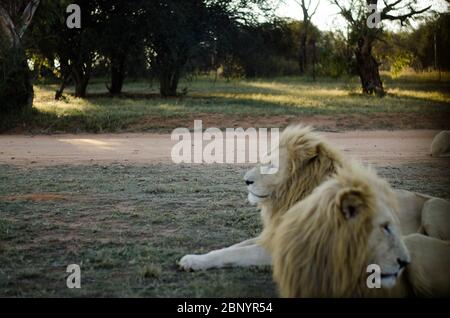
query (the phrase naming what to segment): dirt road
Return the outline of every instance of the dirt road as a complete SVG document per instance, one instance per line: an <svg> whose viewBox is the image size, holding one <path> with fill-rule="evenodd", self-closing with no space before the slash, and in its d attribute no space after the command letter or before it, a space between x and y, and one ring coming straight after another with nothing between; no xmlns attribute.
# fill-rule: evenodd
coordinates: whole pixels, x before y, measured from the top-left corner
<svg viewBox="0 0 450 318"><path fill-rule="evenodd" d="M93 134L37 136L11 135L0 135L0 164L43 166L65 164L108 164L117 163L130 164L171 163L171 150L176 141L172 141L170 134L160 134L140 133L138 134ZM373 164L382 165L421 162L432 162L436 160L448 160L447 158L439 159L430 157L429 150L433 137L439 132L428 130L403 130L401 131L353 131L338 133L323 132L323 134L347 154Z"/></svg>

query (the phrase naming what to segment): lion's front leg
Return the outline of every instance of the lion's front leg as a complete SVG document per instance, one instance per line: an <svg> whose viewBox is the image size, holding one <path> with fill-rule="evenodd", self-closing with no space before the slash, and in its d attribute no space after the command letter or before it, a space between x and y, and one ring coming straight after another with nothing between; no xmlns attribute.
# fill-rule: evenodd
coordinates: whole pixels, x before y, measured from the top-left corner
<svg viewBox="0 0 450 318"><path fill-rule="evenodd" d="M269 253L259 244L252 244L254 245L242 246L233 246L226 248L212 251L206 254L198 255L185 255L179 262L180 269L188 270L204 270L212 268L235 267L262 266L267 265L271 265L271 258Z"/></svg>
<svg viewBox="0 0 450 318"><path fill-rule="evenodd" d="M239 243L235 244L229 247L242 247L257 244L258 240L259 242L259 237L254 238L248 239Z"/></svg>

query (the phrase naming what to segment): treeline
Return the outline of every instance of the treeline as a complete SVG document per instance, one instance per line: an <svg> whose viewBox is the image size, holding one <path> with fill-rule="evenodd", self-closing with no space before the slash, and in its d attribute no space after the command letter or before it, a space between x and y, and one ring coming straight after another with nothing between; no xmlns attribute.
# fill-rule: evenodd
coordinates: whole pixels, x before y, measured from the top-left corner
<svg viewBox="0 0 450 318"><path fill-rule="evenodd" d="M339 77L345 75L360 74L363 87L377 87L378 67L396 72L408 66L420 70L436 67L446 71L450 69L450 60L443 55L450 46L449 34L450 18L448 13L438 15L413 32L390 33L384 32L371 33L360 26L364 23L350 23L346 30L324 32L309 24L306 34L303 22L273 17L274 0L167 0L163 1L149 0L122 1L118 0L28 0L0 0L0 72L4 77L0 79L0 100L3 105L8 99L13 110L16 106L12 99L21 97L20 104L32 94L27 73L30 66L33 78L57 81L61 84L54 97L60 99L67 85L74 85L76 97L85 97L90 80L94 77L108 78L106 85L111 95L121 94L125 79L130 78L146 78L159 81L161 96L176 96L179 81L184 75L210 73L228 78L239 77L262 77L296 75ZM66 9L69 4L78 4L81 9L81 28L69 29L66 24L67 16ZM9 39L5 16L9 17L12 22L23 34L17 38ZM375 79L373 83L364 78L362 69L375 60ZM359 46L362 40L369 43L370 51L361 54ZM32 23L22 20L31 13L35 15ZM366 53L372 60L360 60ZM37 12L32 11L31 3L38 7Z"/></svg>

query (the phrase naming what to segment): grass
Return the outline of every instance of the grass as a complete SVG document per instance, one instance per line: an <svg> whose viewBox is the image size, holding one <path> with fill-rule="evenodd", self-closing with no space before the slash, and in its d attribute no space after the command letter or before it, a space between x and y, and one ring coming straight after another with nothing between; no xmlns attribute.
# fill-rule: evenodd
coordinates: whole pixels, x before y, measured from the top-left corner
<svg viewBox="0 0 450 318"><path fill-rule="evenodd" d="M247 167L221 165L173 166L166 163L146 166L99 165L85 166L22 167L0 165L0 297L260 297L274 297L276 293L269 268L227 269L198 272L180 272L175 262L186 253L201 253L255 236L260 230L259 211L246 203L246 191L242 179ZM379 168L380 174L390 180L395 187L421 192L450 199L450 171L443 160L434 165L412 164ZM79 264L81 268L81 289L67 289L66 284L68 264Z"/></svg>
<svg viewBox="0 0 450 318"><path fill-rule="evenodd" d="M345 80L323 79L313 82L305 78L293 77L270 79L240 80L232 81L219 80L215 83L212 79L203 77L180 83L179 89L187 88L188 95L178 98L160 98L157 94L157 87L152 86L147 82L133 82L125 84L123 96L114 98L107 95L104 80L95 80L89 87L89 95L85 100L72 97L70 87L64 100L60 101L53 100L56 85L35 85L35 100L33 112L17 117L5 117L0 120L0 131L28 131L36 133L71 132L167 131L191 123L194 118L209 118L212 124L221 128L228 127L231 119L239 123L249 118L276 118L280 116L299 117L319 115L334 118L354 115L366 118L377 115L383 114L387 117L401 118L403 114L421 119L424 115L439 120L450 115L450 76L444 72L443 80L438 81L431 75L408 74L394 78L384 75L384 79L388 94L385 98L368 97L359 93L359 79L355 78ZM441 122L437 126L446 125Z"/></svg>

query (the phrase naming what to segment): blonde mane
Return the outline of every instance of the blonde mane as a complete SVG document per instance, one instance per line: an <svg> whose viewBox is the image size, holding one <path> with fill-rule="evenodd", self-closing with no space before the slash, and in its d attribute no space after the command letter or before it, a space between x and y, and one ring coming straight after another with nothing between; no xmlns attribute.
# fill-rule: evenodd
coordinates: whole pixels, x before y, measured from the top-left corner
<svg viewBox="0 0 450 318"><path fill-rule="evenodd" d="M282 184L273 192L269 202L262 206L264 229L261 237L261 241L263 245L267 244L270 240L274 230L278 224L280 217L295 204L310 194L313 190L345 164L339 150L334 148L319 135L312 131L311 127L306 127L302 125L288 126L283 132L280 139L279 149L285 149L285 152L279 152L287 156L287 165L284 178Z"/></svg>
<svg viewBox="0 0 450 318"><path fill-rule="evenodd" d="M319 186L309 197L297 204L285 214L273 238L271 253L273 257L274 277L280 287L280 294L284 297L353 297L362 295L365 282L365 271L368 264L368 240L373 227L372 223L375 213L374 203L375 195L369 185L373 181L378 182L377 177L372 172L353 167L350 171L348 169L339 171L336 177ZM362 209L357 218L348 221L342 211L342 199L353 197Z"/></svg>

